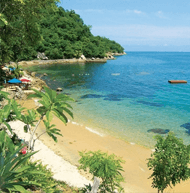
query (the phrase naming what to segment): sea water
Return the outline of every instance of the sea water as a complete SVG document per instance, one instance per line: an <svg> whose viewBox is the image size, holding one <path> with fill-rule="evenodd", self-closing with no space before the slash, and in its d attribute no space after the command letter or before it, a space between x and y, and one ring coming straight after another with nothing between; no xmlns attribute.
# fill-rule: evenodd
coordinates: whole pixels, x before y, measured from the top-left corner
<svg viewBox="0 0 190 193"><path fill-rule="evenodd" d="M176 136L183 139L185 144L190 144L190 53L178 52L127 52L127 55L119 56L114 60L109 60L105 63L74 64L64 65L59 64L53 65L44 65L34 69L39 73L46 73L49 75L42 77L53 90L59 87L63 88L63 93L68 94L77 101L72 103L74 115L74 122L80 124L84 124L86 128L98 134L105 135L110 134L116 136L132 143L135 143L152 148L155 143L154 135L158 134L164 136L170 131L174 132ZM187 80L188 84L170 84L167 80Z"/></svg>

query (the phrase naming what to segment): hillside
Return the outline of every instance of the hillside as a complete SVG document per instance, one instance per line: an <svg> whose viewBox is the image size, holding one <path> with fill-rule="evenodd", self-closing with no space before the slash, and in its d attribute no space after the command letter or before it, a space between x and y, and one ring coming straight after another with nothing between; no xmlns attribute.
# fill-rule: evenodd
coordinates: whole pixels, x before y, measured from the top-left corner
<svg viewBox="0 0 190 193"><path fill-rule="evenodd" d="M121 45L105 37L95 36L91 33L91 26L84 24L82 18L72 10L65 10L61 7L58 7L55 0L51 5L44 4L37 7L36 4L29 1L25 4L19 2L19 1L12 0L10 1L6 1L1 5L4 12L3 18L0 17L0 21L6 21L6 23L0 23L1 31L1 54L0 59L2 63L13 61L31 60L36 59L38 52L45 53L48 59L79 58L82 54L86 57L96 57L103 58L107 52L117 53L121 53L125 50Z"/></svg>

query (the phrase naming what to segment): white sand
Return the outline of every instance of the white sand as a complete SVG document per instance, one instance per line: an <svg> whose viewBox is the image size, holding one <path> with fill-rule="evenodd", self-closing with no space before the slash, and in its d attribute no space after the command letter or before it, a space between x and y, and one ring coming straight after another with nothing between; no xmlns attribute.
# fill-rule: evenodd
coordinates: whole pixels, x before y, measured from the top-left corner
<svg viewBox="0 0 190 193"><path fill-rule="evenodd" d="M92 185L92 182L88 180L79 173L77 167L72 165L61 157L57 155L50 149L39 140L38 139L35 143L34 151L40 151L38 152L32 156L32 161L41 160L43 165L47 165L47 168L50 168L53 173L53 178L57 180L66 182L69 185L75 187L84 187L84 184L88 185L90 182ZM23 122L19 121L11 121L10 124L13 130L18 136L19 138L24 140L28 143L30 136L28 133L25 133L23 128L25 124Z"/></svg>

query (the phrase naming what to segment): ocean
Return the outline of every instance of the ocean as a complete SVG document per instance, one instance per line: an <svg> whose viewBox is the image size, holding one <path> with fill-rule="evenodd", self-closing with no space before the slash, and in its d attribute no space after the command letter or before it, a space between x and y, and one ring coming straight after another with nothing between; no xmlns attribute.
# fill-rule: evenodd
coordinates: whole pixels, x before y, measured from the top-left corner
<svg viewBox="0 0 190 193"><path fill-rule="evenodd" d="M66 65L45 65L32 68L39 74L46 73L49 75L42 77L46 82L50 88L55 89L59 87L63 88L62 93L66 93L77 101L72 103L74 115L73 124L84 124L87 129L100 135L112 135L132 143L140 144L149 148L153 148L156 142L154 136L158 134L164 136L171 130L177 137L182 138L185 144L190 144L190 52L127 52L127 55L117 56L115 60L108 60L107 63L72 64ZM187 80L188 84L170 84L167 80Z"/></svg>

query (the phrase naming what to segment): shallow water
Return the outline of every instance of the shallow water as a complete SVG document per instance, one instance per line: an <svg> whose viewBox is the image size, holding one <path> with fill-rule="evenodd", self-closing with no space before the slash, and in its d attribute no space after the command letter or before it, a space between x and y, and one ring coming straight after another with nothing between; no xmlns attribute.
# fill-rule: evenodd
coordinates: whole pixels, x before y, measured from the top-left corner
<svg viewBox="0 0 190 193"><path fill-rule="evenodd" d="M116 60L111 60L104 64L90 64L82 65L78 64L62 65L57 65L34 67L38 73L46 73L49 75L43 78L51 88L56 89L58 86L64 88L63 92L71 95L77 102L72 104L75 118L74 121L85 125L90 128L106 133L110 133L131 142L137 143L151 148L155 143L153 136L158 133L164 136L164 131L173 131L178 137L182 138L186 144L190 144L190 88L189 84L171 84L167 81L174 79L190 81L190 53L176 52L129 52L123 56L118 56Z"/></svg>

